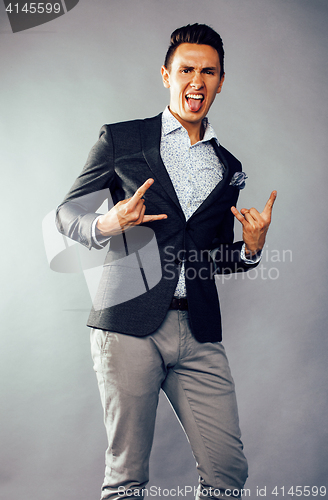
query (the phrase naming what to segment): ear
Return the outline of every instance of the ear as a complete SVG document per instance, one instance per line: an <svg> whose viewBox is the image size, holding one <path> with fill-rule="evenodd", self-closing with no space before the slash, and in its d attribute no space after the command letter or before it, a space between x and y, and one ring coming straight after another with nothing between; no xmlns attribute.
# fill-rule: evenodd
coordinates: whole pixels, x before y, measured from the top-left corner
<svg viewBox="0 0 328 500"><path fill-rule="evenodd" d="M221 78L217 91L217 94L221 92L222 88L225 78L225 73L224 73Z"/></svg>
<svg viewBox="0 0 328 500"><path fill-rule="evenodd" d="M162 76L163 84L165 88L170 88L170 80L169 73L166 67L164 66L162 66L161 71Z"/></svg>

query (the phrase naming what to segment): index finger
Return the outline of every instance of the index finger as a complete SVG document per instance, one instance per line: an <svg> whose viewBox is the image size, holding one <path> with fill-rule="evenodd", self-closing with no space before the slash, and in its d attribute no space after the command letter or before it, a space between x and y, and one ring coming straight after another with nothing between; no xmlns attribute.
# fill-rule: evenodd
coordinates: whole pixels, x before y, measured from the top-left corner
<svg viewBox="0 0 328 500"><path fill-rule="evenodd" d="M136 205L138 202L144 195L149 188L153 183L154 181L154 179L150 178L141 186L137 189L133 196L130 198L129 203L129 204Z"/></svg>
<svg viewBox="0 0 328 500"><path fill-rule="evenodd" d="M264 208L263 212L266 212L271 214L273 205L276 199L277 195L277 191L272 191L270 196Z"/></svg>

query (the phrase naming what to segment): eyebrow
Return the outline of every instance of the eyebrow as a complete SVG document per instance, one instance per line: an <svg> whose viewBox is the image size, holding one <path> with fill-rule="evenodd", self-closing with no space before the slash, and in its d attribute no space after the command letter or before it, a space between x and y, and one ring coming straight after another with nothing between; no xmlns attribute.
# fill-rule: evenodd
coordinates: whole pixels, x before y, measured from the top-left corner
<svg viewBox="0 0 328 500"><path fill-rule="evenodd" d="M218 70L217 67L205 67L200 71L216 71ZM183 65L182 66L181 64L180 69L188 69L190 70L195 69L193 66Z"/></svg>

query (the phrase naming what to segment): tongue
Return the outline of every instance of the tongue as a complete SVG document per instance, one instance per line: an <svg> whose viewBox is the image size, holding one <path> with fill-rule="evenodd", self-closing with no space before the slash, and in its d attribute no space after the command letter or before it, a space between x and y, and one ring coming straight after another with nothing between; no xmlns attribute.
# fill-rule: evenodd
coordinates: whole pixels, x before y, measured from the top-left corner
<svg viewBox="0 0 328 500"><path fill-rule="evenodd" d="M200 109L202 104L202 100L200 99L195 99L189 98L188 100L187 98L188 107L189 107L191 111L196 112Z"/></svg>

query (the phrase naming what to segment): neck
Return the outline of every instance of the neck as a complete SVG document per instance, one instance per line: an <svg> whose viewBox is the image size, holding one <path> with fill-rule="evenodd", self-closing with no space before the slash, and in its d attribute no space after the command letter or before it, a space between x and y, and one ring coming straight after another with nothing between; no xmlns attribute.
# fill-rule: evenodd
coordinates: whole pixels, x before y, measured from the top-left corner
<svg viewBox="0 0 328 500"><path fill-rule="evenodd" d="M182 120L179 115L178 115L169 108L169 109L171 113L181 124L187 131L190 139L191 145L192 145L203 139L205 131L203 126L202 121L193 123Z"/></svg>
<svg viewBox="0 0 328 500"><path fill-rule="evenodd" d="M190 139L191 145L192 145L203 139L205 131L203 126L202 123L196 128L197 127L185 127L188 133Z"/></svg>

